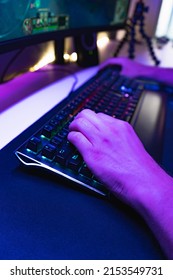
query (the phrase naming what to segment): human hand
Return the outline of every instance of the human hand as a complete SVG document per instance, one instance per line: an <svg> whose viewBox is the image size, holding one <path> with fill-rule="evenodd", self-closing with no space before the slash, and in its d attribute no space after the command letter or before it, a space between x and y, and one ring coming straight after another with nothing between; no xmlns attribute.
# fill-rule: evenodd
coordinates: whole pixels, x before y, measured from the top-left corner
<svg viewBox="0 0 173 280"><path fill-rule="evenodd" d="M114 58L111 58L107 60L103 63L100 65L100 69L104 68L107 65L116 64L121 66L122 67L121 71L121 75L127 76L127 77L131 78L135 78L141 76L148 76L148 73L149 69L153 68L153 66L145 65L130 59L125 57L118 57Z"/></svg>
<svg viewBox="0 0 173 280"><path fill-rule="evenodd" d="M83 157L88 167L95 175L114 195L134 208L142 215L156 236L168 258L173 259L173 225L172 221L173 213L172 209L173 201L173 180L149 155L145 150L142 144L130 124L126 122L116 119L102 113L96 113L88 109L79 113L70 125L69 129L68 140L75 145Z"/></svg>
<svg viewBox="0 0 173 280"><path fill-rule="evenodd" d="M122 67L120 72L121 74L130 78L137 78L144 77L148 79L154 80L168 85L173 86L173 78L172 80L173 74L173 68L167 67L161 67L149 65L142 64L138 62L125 57L117 57L113 58L110 58L100 65L100 69L101 69L108 65L115 64L116 64Z"/></svg>
<svg viewBox="0 0 173 280"><path fill-rule="evenodd" d="M141 142L134 131L131 125L126 122L116 119L102 113L96 113L88 109L85 109L77 115L73 122L70 125L69 129L68 140L78 149L82 156L88 167L100 181L104 183L110 190L113 193L118 197L130 204L134 204L134 200L136 200L139 192L139 186L144 177L146 176L154 162L145 150Z"/></svg>

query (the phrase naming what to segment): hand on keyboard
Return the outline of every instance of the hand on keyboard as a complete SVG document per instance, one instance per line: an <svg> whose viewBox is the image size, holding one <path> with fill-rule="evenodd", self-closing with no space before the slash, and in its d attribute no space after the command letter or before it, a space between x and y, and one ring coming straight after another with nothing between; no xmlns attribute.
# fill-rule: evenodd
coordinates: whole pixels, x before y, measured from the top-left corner
<svg viewBox="0 0 173 280"><path fill-rule="evenodd" d="M98 179L104 183L113 194L133 207L140 213L154 232L167 256L173 260L173 231L172 222L173 212L172 208L173 198L173 179L161 169L145 150L142 144L130 124L106 115L102 113L95 113L90 110L84 110L78 114L70 126L70 131L67 138L73 143L82 155L87 165Z"/></svg>
<svg viewBox="0 0 173 280"><path fill-rule="evenodd" d="M121 75L123 75L130 78L135 78L139 76L148 76L148 72L149 72L149 78L151 73L151 71L148 71L154 69L153 68L153 65L152 67L148 65L144 65L138 62L125 57L118 57L114 58L111 58L102 63L100 67L101 69L108 65L117 65L117 70L118 68L121 72Z"/></svg>
<svg viewBox="0 0 173 280"><path fill-rule="evenodd" d="M105 184L112 192L121 197L127 201L134 193L134 181L138 171L140 172L141 167L145 162L148 163L149 157L140 141L136 135L131 125L123 121L115 119L102 113L97 114L90 110L83 110L74 120L69 127L70 131L68 138L77 148L82 155L87 165L99 180ZM126 184L131 185L127 188Z"/></svg>
<svg viewBox="0 0 173 280"><path fill-rule="evenodd" d="M100 181L104 183L110 190L113 193L124 201L131 205L136 206L135 203L140 199L141 193L147 196L149 191L151 190L146 188L151 186L143 184L146 178L153 178L153 172L159 168L152 158L149 155L144 148L143 145L137 136L132 127L129 123L113 118L102 113L96 113L87 109L80 112L71 124L69 128L70 132L67 139L79 150L89 168Z"/></svg>

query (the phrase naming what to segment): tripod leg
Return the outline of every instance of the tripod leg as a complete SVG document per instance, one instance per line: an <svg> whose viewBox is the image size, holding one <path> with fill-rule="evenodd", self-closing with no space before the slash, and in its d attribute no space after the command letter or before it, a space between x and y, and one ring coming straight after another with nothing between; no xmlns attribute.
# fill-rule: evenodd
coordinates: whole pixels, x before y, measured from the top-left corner
<svg viewBox="0 0 173 280"><path fill-rule="evenodd" d="M131 59L134 59L135 57L135 23L136 25L135 21L133 24L132 22L130 33L130 38L128 51L130 60Z"/></svg>
<svg viewBox="0 0 173 280"><path fill-rule="evenodd" d="M160 62L157 58L155 54L151 38L147 35L146 34L143 27L144 26L143 19L145 18L141 17L140 28L140 32L142 36L145 40L147 44L150 54L155 63L155 65L159 65L160 63Z"/></svg>
<svg viewBox="0 0 173 280"><path fill-rule="evenodd" d="M124 36L118 45L116 50L113 56L115 57L118 56L119 53L121 49L125 43L128 39L129 33L128 28L127 26L126 32Z"/></svg>
<svg viewBox="0 0 173 280"><path fill-rule="evenodd" d="M155 65L159 65L160 63L160 62L157 58L155 54L152 42L150 38L149 37L145 37L146 42L148 46L150 54L155 63Z"/></svg>

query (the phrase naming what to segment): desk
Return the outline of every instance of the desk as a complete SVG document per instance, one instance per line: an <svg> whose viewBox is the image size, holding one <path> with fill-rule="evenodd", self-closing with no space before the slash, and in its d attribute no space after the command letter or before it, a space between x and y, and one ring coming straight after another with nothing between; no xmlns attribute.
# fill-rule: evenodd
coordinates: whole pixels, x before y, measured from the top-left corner
<svg viewBox="0 0 173 280"><path fill-rule="evenodd" d="M75 87L75 89L97 72L98 67L92 67L84 70L74 64L72 65L57 67L53 65L49 65L42 70L34 73L27 73L13 80L6 84L0 86L1 91L0 96L0 131L7 131L7 133L2 133L0 141L0 149L1 149L23 131L67 96L74 81L73 73L77 76L78 82ZM171 67L173 64L172 45L171 41L161 49L156 49L156 53L161 62L161 66L166 67ZM136 60L144 64L148 64L153 65L153 62L148 51L146 44L138 44L136 52ZM100 49L100 61L103 62L114 54L117 44L114 40L111 40L105 49ZM122 55L127 56L127 46L126 44L119 54Z"/></svg>
<svg viewBox="0 0 173 280"><path fill-rule="evenodd" d="M44 171L28 169L20 165L18 160L14 155L14 151L18 145L26 139L50 114L40 119L42 115L50 110L57 103L67 95L73 82L72 75L59 81L53 81L42 89L32 92L32 85L37 84L37 78L40 84L45 77L40 78L35 75L47 75L47 80L52 72L48 71L45 73L29 73L18 78L9 84L13 90L20 90L21 87L26 88L26 84L30 84L31 93L26 94L21 101L1 113L1 131L5 132L1 140L1 148L4 147L0 152L0 177L1 181L0 188L0 259L109 259L165 259L157 242L147 226L140 216L131 209L118 201L110 201L104 198L92 194L87 191L79 189L76 185L50 173ZM97 71L97 66L89 69L84 70L77 74L80 79L80 83L91 76ZM8 85L3 85L1 89L7 90ZM35 81L31 84L32 74ZM36 124L29 126L37 120ZM11 143L7 145L12 139L14 139ZM28 127L27 131L23 131Z"/></svg>
<svg viewBox="0 0 173 280"><path fill-rule="evenodd" d="M1 149L18 135L61 101L68 95L77 78L77 84L75 85L75 89L78 87L89 78L97 72L98 66L83 70L76 66L66 67L60 67L52 65L49 65L40 71L32 73L27 73L7 83L0 86L1 90L0 99L0 131L3 131L0 141L0 149Z"/></svg>

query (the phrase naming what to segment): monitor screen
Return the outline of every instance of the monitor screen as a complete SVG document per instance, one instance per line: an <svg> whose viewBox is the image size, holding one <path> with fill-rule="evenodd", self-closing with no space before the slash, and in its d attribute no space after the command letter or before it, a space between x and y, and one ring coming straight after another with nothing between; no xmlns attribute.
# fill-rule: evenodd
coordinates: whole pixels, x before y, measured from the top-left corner
<svg viewBox="0 0 173 280"><path fill-rule="evenodd" d="M58 38L63 38L67 36L72 36L86 32L115 30L121 28L123 28L127 18L130 0L74 0L76 1L68 0L15 0L17 1L9 0L0 0L0 52L9 51L22 46L27 46L33 44L50 40L55 40Z"/></svg>

